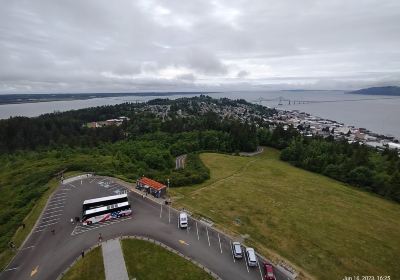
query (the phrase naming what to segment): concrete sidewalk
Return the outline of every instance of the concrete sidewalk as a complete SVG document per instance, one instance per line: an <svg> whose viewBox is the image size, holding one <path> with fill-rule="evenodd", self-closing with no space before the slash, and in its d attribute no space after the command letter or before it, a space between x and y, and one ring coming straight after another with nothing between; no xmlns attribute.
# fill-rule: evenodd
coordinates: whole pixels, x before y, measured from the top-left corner
<svg viewBox="0 0 400 280"><path fill-rule="evenodd" d="M105 276L106 280L129 280L129 279L124 259L120 242L118 239L113 239L101 244L102 246L103 259L105 270Z"/></svg>

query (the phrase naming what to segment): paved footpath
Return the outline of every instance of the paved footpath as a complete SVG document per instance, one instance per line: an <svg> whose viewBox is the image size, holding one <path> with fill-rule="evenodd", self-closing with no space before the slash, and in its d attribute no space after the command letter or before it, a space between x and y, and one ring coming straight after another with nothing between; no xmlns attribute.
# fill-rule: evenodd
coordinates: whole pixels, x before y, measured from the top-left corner
<svg viewBox="0 0 400 280"><path fill-rule="evenodd" d="M123 256L121 245L119 239L113 239L103 243L102 244L103 261L104 263L106 280L129 280L128 275Z"/></svg>

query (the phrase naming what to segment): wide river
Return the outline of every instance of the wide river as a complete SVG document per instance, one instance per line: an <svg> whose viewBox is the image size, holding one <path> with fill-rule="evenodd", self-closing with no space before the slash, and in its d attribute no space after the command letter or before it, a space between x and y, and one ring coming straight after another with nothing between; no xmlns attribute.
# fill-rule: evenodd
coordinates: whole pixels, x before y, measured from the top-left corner
<svg viewBox="0 0 400 280"><path fill-rule="evenodd" d="M242 98L250 102L257 103L260 98L264 99L261 104L271 107L287 110L297 110L309 113L313 115L345 123L346 124L366 128L374 132L389 135L393 135L400 140L400 97L389 97L347 94L341 91L240 91L235 92L222 92L208 94L213 97L225 97L233 99ZM50 113L56 111L63 111L105 105L111 105L126 102L141 102L157 98L159 96L128 96L130 97L102 98L98 98L85 100L63 101L0 105L0 119L8 118L11 116L27 116L31 117L46 113ZM173 99L189 95L182 95L178 94L167 97Z"/></svg>

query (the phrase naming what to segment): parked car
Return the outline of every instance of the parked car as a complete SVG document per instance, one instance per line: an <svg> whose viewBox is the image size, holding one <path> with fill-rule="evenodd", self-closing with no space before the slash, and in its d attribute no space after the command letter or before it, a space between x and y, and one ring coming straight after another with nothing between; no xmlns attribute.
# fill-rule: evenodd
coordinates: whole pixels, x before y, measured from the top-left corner
<svg viewBox="0 0 400 280"><path fill-rule="evenodd" d="M243 258L243 251L240 243L238 242L233 242L232 245L232 253L234 257L234 258L239 259Z"/></svg>
<svg viewBox="0 0 400 280"><path fill-rule="evenodd" d="M246 248L246 252L247 262L249 267L253 267L257 266L257 260L255 252L253 248L248 248L250 247Z"/></svg>
<svg viewBox="0 0 400 280"><path fill-rule="evenodd" d="M188 217L186 212L180 212L179 217L178 224L179 222L179 227L182 228L187 228L188 224Z"/></svg>
<svg viewBox="0 0 400 280"><path fill-rule="evenodd" d="M263 263L265 274L264 279L267 280L274 280L276 279L274 273L272 264L268 262L264 262L264 265Z"/></svg>

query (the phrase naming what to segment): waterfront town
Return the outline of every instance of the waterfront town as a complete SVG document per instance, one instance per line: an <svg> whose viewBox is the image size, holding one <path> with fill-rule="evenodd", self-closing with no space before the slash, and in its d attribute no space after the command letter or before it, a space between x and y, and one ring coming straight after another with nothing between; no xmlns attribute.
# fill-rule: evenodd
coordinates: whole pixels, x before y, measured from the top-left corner
<svg viewBox="0 0 400 280"><path fill-rule="evenodd" d="M136 108L137 112L145 112L150 113L163 120L170 119L174 114L178 117L190 117L195 112L201 115L210 112L217 114L221 118L233 118L243 122L247 122L254 123L258 126L263 123L268 124L269 128L273 130L278 125L283 125L284 129L288 129L290 125L298 130L300 134L306 137L311 137L315 136L328 137L330 136L337 140L345 139L350 143L357 142L363 144L382 150L386 148L400 150L400 142L394 136L377 134L365 128L361 128L331 120L319 117L297 110L290 111L270 108L264 106L242 102L237 102L226 99L215 100L206 98L197 102L192 100L182 101L181 106L171 108L170 104L162 104L143 103ZM124 120L130 120L126 117L122 116L117 119L87 123L87 127L93 128L111 125L121 125Z"/></svg>

